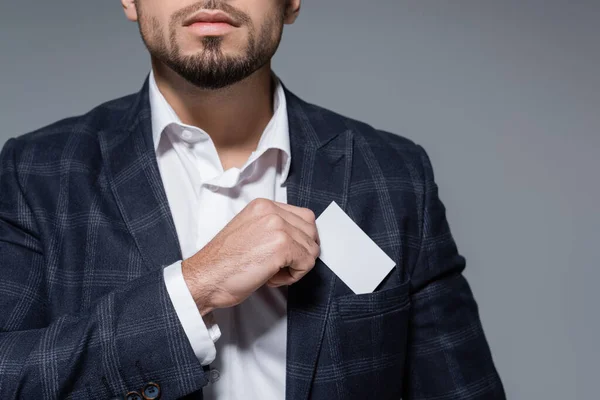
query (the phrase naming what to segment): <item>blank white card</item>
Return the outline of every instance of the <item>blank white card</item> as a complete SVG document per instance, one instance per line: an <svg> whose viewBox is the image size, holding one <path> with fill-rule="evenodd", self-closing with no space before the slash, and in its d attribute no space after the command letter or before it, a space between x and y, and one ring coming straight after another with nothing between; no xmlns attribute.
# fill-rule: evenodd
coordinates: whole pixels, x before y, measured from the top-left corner
<svg viewBox="0 0 600 400"><path fill-rule="evenodd" d="M396 264L336 203L332 202L316 220L316 224L320 240L320 259L351 289L357 294L369 293L374 291L379 284Z"/></svg>

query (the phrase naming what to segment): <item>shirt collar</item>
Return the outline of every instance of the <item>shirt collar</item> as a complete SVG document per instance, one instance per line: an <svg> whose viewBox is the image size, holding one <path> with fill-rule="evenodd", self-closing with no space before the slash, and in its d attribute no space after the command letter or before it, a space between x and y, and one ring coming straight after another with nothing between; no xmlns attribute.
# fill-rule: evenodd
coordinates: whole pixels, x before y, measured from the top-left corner
<svg viewBox="0 0 600 400"><path fill-rule="evenodd" d="M285 181L289 172L291 161L291 155L287 107L285 92L279 78L272 72L275 85L274 101L273 107L274 113L272 118L263 132L260 139L255 152L258 155L271 148L275 148L280 149L284 153L281 180ZM155 151L157 150L162 134L169 125L174 124L187 128L192 128L205 132L199 128L182 123L180 119L159 90L155 80L153 70L151 70L149 77L149 98L151 111L152 129L154 147Z"/></svg>

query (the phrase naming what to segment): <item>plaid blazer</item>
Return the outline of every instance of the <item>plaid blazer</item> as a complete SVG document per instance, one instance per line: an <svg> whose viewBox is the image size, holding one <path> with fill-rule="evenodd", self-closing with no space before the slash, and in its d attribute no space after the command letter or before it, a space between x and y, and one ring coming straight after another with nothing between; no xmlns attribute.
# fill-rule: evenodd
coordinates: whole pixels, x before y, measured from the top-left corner
<svg viewBox="0 0 600 400"><path fill-rule="evenodd" d="M92 399L123 398L128 391L142 391L149 381L160 385L161 399L202 399L202 388L209 380L209 371L197 361L166 291L161 269L181 258L180 247L153 150L147 77L140 92L106 103L81 116L65 119L7 142L0 155L0 398L5 399ZM289 289L286 385L286 400L323 399L504 399L505 395L480 323L477 305L462 272L466 263L452 239L427 153L411 141L302 101L285 87L289 117L292 163L287 183L288 203L312 209L317 216L334 200L397 264L375 292L356 295L319 260L312 271Z"/></svg>

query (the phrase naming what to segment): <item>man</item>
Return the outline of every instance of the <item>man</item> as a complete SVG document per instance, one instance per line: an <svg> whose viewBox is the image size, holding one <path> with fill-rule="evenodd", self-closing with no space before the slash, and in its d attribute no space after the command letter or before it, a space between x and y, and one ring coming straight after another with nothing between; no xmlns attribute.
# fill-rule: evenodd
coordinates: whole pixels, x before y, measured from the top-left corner
<svg viewBox="0 0 600 400"><path fill-rule="evenodd" d="M108 102L81 116L69 118L5 143L0 160L0 391L2 398L147 399L425 399L501 399L505 395L484 336L475 301L462 273L465 263L452 240L426 151L412 142L302 101L285 88L271 70L270 61L279 44L284 24L294 23L302 0L121 0L127 19L137 21L153 67L139 93ZM334 200L397 265L373 292L356 294L320 260L320 238L314 219Z"/></svg>

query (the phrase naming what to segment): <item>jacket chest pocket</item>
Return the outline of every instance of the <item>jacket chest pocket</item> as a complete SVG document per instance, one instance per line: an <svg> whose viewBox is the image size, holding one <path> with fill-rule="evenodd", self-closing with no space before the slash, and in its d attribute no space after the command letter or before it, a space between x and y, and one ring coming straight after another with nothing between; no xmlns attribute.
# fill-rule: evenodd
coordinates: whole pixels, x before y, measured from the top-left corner
<svg viewBox="0 0 600 400"><path fill-rule="evenodd" d="M340 386L348 398L374 399L393 398L400 398L405 361L410 308L409 281L403 284L372 293L344 295L333 299L334 329L330 332L331 354L331 362L335 365L343 382Z"/></svg>

